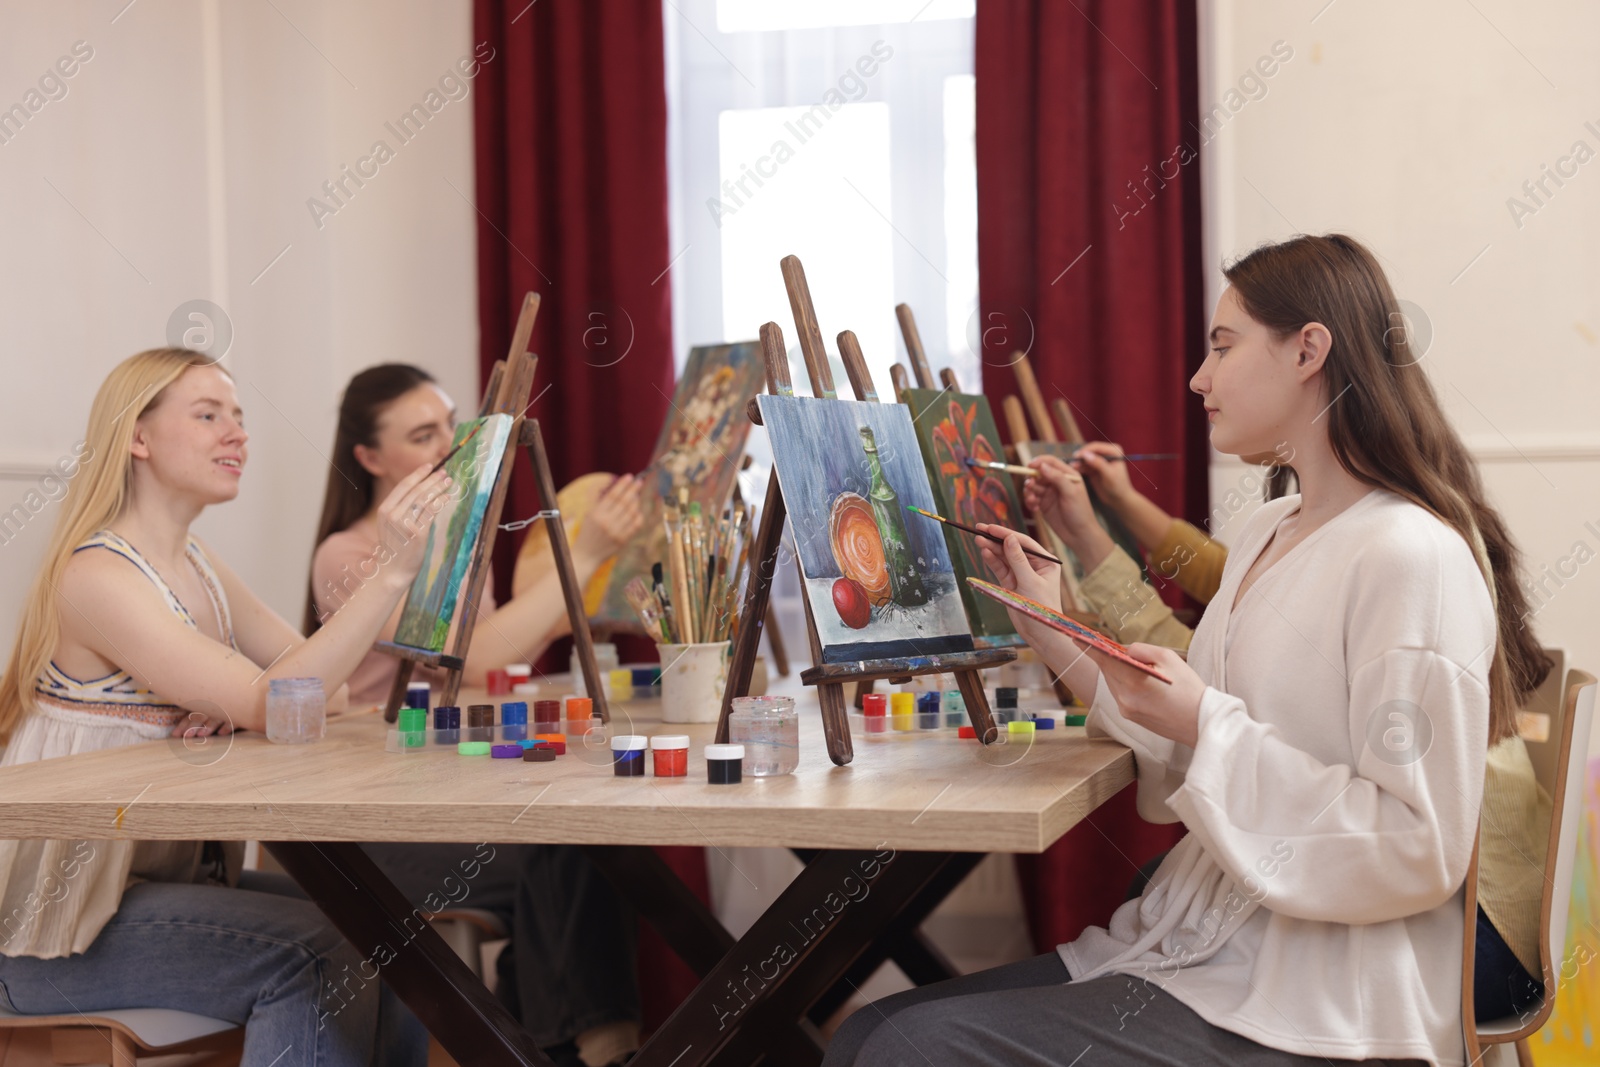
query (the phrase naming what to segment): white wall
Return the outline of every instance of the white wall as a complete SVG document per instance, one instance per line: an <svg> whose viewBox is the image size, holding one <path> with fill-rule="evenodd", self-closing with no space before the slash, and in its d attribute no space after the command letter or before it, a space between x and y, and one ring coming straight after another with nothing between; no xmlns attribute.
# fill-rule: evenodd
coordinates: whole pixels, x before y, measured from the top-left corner
<svg viewBox="0 0 1600 1067"><path fill-rule="evenodd" d="M1566 646L1580 667L1600 667L1600 425L1595 416L1600 374L1600 158L1578 168L1534 213L1514 220L1506 201L1583 141L1600 156L1600 69L1593 46L1600 37L1600 7L1582 0L1552 0L1533 6L1506 0L1409 0L1405 5L1379 0L1210 0L1202 4L1203 48L1202 111L1227 102L1226 92L1281 40L1294 54L1223 124L1202 152L1211 304L1221 287L1220 263L1266 240L1337 230L1358 237L1378 253L1399 295L1422 309L1434 332L1425 364L1451 418L1480 463L1490 494L1511 524L1533 578L1564 570L1567 578L1547 579L1535 624L1545 644ZM1247 471L1230 459L1212 464L1214 508Z"/></svg>
<svg viewBox="0 0 1600 1067"><path fill-rule="evenodd" d="M231 317L234 341L223 362L236 376L252 441L240 499L203 516L198 531L272 606L298 624L339 392L352 373L375 362L404 359L432 369L463 405L476 402L476 259L470 96L446 102L409 144L384 130L473 50L468 0L320 4L304 0L105 2L39 5L7 1L0 9L0 109L18 102L78 40L94 53L65 84L66 96L45 103L0 149L0 360L0 513L25 498L43 470L81 439L92 393L112 365L136 351L166 343L168 316L189 299L212 300ZM0 548L0 639L9 650L18 606L56 515L51 505ZM354 167L381 137L396 154L319 229L306 204L345 163Z"/></svg>

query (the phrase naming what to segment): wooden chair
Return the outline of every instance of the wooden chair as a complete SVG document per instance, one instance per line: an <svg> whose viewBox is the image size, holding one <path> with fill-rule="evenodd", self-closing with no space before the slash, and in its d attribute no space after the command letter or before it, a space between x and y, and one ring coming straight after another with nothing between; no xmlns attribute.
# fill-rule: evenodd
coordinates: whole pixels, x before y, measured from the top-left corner
<svg viewBox="0 0 1600 1067"><path fill-rule="evenodd" d="M1542 740L1523 736L1538 781L1552 799L1552 815L1545 860L1539 948L1544 990L1541 1000L1525 1013L1487 1022L1475 1022L1473 998L1474 946L1477 900L1477 865L1476 852L1466 885L1462 1008L1468 1065L1520 1063L1533 1067L1526 1039L1541 1029L1552 1011L1562 968L1579 827L1583 820L1585 768L1596 701L1596 676L1581 670L1562 671L1564 657L1557 655L1550 677L1529 703L1529 713L1548 716L1548 729Z"/></svg>
<svg viewBox="0 0 1600 1067"><path fill-rule="evenodd" d="M193 1054L186 1062L194 1067L236 1067L242 1053L244 1029L229 1022L190 1013L163 1009L124 1009L65 1015L19 1015L0 1006L0 1038L4 1052L0 1060L6 1067L107 1064L113 1067L135 1067L136 1057Z"/></svg>

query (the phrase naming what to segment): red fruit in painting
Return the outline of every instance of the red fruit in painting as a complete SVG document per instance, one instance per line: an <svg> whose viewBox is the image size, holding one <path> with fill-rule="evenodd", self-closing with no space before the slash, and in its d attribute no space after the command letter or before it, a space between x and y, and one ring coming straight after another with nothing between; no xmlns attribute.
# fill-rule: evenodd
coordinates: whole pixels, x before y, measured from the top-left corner
<svg viewBox="0 0 1600 1067"><path fill-rule="evenodd" d="M850 628L861 629L869 624L871 612L871 607L865 592L859 583L849 578L841 577L835 581L832 587L832 597L834 605L842 621Z"/></svg>

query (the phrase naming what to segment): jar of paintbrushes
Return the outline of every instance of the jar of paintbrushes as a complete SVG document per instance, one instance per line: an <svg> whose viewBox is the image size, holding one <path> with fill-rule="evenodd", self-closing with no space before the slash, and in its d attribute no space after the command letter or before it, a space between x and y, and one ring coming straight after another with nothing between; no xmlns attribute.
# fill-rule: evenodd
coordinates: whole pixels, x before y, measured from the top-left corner
<svg viewBox="0 0 1600 1067"><path fill-rule="evenodd" d="M715 722L719 716L731 646L741 624L738 616L748 571L754 514L738 501L720 517L707 516L698 502L689 501L687 488L680 487L677 498L665 500L666 558L653 564L651 582L636 576L625 586L625 594L644 628L657 642L661 663L661 714L664 722Z"/></svg>

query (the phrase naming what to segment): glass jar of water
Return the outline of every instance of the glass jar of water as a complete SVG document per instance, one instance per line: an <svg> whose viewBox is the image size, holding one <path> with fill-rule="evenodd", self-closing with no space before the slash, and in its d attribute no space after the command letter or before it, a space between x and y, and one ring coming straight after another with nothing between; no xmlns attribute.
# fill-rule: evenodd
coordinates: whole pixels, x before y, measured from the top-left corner
<svg viewBox="0 0 1600 1067"><path fill-rule="evenodd" d="M730 741L746 746L742 773L757 777L791 774L798 764L799 748L798 718L792 698L783 696L754 696L734 698L730 715Z"/></svg>
<svg viewBox="0 0 1600 1067"><path fill-rule="evenodd" d="M321 678L285 678L270 680L266 702L266 731L269 742L291 744L311 742L323 739L326 715L325 695Z"/></svg>

